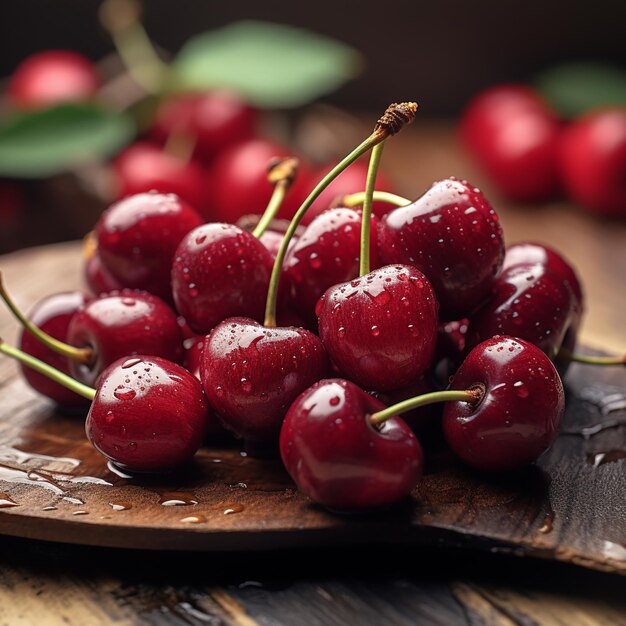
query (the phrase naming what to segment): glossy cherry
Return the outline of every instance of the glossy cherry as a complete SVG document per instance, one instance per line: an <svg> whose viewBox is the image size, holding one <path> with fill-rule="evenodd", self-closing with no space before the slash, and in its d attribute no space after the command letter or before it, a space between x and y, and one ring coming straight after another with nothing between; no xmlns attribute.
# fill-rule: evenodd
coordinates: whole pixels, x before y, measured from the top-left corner
<svg viewBox="0 0 626 626"><path fill-rule="evenodd" d="M378 230L380 258L383 263L404 263L413 265L426 275L434 289L441 308L440 314L443 320L461 319L479 307L491 295L495 279L501 268L504 256L503 234L497 215L482 193L468 182L450 178L436 183L422 196L408 206L396 208L382 219Z"/></svg>
<svg viewBox="0 0 626 626"><path fill-rule="evenodd" d="M538 201L552 198L560 188L557 157L561 130L561 124L556 114L537 92L525 85L509 84L490 88L477 95L468 105L462 116L460 130L461 137L467 148L504 195L515 200L526 201Z"/></svg>
<svg viewBox="0 0 626 626"><path fill-rule="evenodd" d="M201 378L208 401L220 416L225 426L244 440L253 450L265 446L275 446L285 413L295 398L304 390L328 374L329 363L321 341L316 335L302 328L289 327L267 328L250 319L234 317L226 320L215 327L205 341L201 364Z"/></svg>
<svg viewBox="0 0 626 626"><path fill-rule="evenodd" d="M129 471L144 472L162 471L172 469L190 460L201 445L205 435L210 417L210 411L198 380L181 366L159 357L140 355L134 357L125 357L114 362L102 374L97 385L96 394L86 420L86 435L96 449L118 466Z"/></svg>
<svg viewBox="0 0 626 626"><path fill-rule="evenodd" d="M620 217L626 216L626 107L593 111L573 122L563 133L559 155L560 170L565 188L570 198L591 212L600 215Z"/></svg>
<svg viewBox="0 0 626 626"><path fill-rule="evenodd" d="M480 344L472 350L454 376L450 386L451 390L478 389L483 393L481 399L474 402L460 401L446 403L443 416L443 429L446 440L456 455L469 465L480 470L497 471L517 469L535 460L552 444L558 433L564 409L564 394L561 380L554 366L544 353L532 344L512 337L496 336Z"/></svg>
<svg viewBox="0 0 626 626"><path fill-rule="evenodd" d="M407 497L416 485L422 473L423 456L420 444L406 424L399 418L390 418L379 427L374 427L368 419L369 415L383 408L383 404L351 382L339 379L329 379L318 382L299 396L288 411L280 433L280 450L284 465L299 489L315 502L333 510L342 511L364 510L391 505Z"/></svg>
<svg viewBox="0 0 626 626"><path fill-rule="evenodd" d="M51 295L41 300L33 307L28 316L31 322L53 337L67 343L67 333L70 322L74 314L89 301L89 297L79 292L65 292ZM29 385L35 390L63 407L82 407L88 404L86 399L43 375L26 366L21 365L22 372ZM60 371L69 374L69 364L66 358L46 347L26 330L22 330L19 341L20 348L25 352L43 361Z"/></svg>
<svg viewBox="0 0 626 626"><path fill-rule="evenodd" d="M430 365L435 346L437 329L437 301L430 283L419 270L407 265L392 265L375 270L350 282L337 285L327 290L318 302L317 311L320 336L331 359L343 375L369 390L383 391L400 388L414 382Z"/></svg>
<svg viewBox="0 0 626 626"><path fill-rule="evenodd" d="M125 199L112 205L101 216L95 228L98 253L108 272L125 287L146 290L168 301L172 299L170 272L176 249L185 235L202 223L202 219L191 207L174 195L154 193L143 193Z"/></svg>
<svg viewBox="0 0 626 626"><path fill-rule="evenodd" d="M96 247L91 250L84 252L85 256L83 270L84 280L90 291L97 296L113 291L120 290L124 288L122 284L113 276L104 264Z"/></svg>
<svg viewBox="0 0 626 626"><path fill-rule="evenodd" d="M100 78L92 62L82 55L72 51L62 50L49 50L34 54L26 58L15 70L9 82L8 95L13 106L26 109L45 108L63 102L81 102L91 99L101 84Z"/></svg>

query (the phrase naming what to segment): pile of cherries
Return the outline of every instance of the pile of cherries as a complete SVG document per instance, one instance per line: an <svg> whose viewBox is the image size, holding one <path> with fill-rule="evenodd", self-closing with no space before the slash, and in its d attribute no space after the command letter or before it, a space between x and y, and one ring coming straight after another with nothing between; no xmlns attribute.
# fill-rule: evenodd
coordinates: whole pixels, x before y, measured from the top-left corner
<svg viewBox="0 0 626 626"><path fill-rule="evenodd" d="M391 504L409 495L423 473L424 455L416 434L432 416L426 405L446 403L440 418L445 441L457 457L471 467L491 471L513 470L538 458L555 440L563 414L564 394L560 376L572 358L584 300L576 274L564 259L542 244L524 243L506 248L497 214L480 190L466 181L449 178L436 183L414 202L373 189L383 142L412 120L417 106L405 103L389 107L370 137L327 174L300 206L286 232L270 228L296 175L294 159L273 160L268 172L274 188L267 211L252 231L224 221L208 221L188 203L175 195L153 192L134 194L107 209L86 241L85 277L93 295L75 292L51 295L39 303L26 320L2 285L0 295L24 325L20 351L0 341L0 351L21 361L29 385L65 408L88 409L86 436L104 456L129 472L165 471L187 462L203 443L221 441L227 431L242 439L247 454L279 454L298 487L313 500L333 510L365 509ZM372 152L365 192L344 196L297 230L332 179L371 148Z"/></svg>

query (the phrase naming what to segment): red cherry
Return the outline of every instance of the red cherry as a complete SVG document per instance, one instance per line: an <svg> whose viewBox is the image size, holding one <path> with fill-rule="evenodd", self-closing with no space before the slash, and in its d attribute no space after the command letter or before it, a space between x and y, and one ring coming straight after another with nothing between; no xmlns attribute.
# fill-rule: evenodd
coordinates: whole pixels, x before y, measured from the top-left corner
<svg viewBox="0 0 626 626"><path fill-rule="evenodd" d="M443 427L445 438L455 454L470 466L483 470L496 471L516 469L536 459L552 444L558 433L564 409L564 395L562 383L556 370L544 353L528 342L510 337L499 336L488 339L472 350L454 376L451 385L452 390L482 389L482 398L478 403L461 401L446 403L443 416Z"/></svg>
<svg viewBox="0 0 626 626"><path fill-rule="evenodd" d="M102 261L99 253L95 250L85 259L84 268L84 275L85 281L91 292L97 296L118 290L123 289L123 285L115 278L112 275Z"/></svg>
<svg viewBox="0 0 626 626"><path fill-rule="evenodd" d="M284 421L280 436L280 449L284 465L297 486L315 502L331 509L343 511L359 510L391 505L408 496L417 483L422 473L423 455L418 441L402 419L391 417L378 428L373 426L368 419L369 415L383 408L383 404L352 383L339 379L321 380L304 392L291 406Z"/></svg>
<svg viewBox="0 0 626 626"><path fill-rule="evenodd" d="M235 94L226 90L216 90L208 93L193 93L170 97L161 102L156 110L153 125L150 131L151 136L158 141L164 143L173 135L179 133L186 135L195 141L194 155L205 162L211 160L229 146L253 137L257 119L257 111L243 101Z"/></svg>
<svg viewBox="0 0 626 626"><path fill-rule="evenodd" d="M202 212L204 208L204 199L205 177L203 169L197 161L189 160L185 161L163 151L161 147L145 142L137 142L125 149L113 162L113 170L116 176L118 189L117 198L122 198L150 191L154 191L164 194L175 194L197 211ZM211 216L202 214L207 219Z"/></svg>
<svg viewBox="0 0 626 626"><path fill-rule="evenodd" d="M215 221L234 222L244 215L263 213L272 195L272 186L267 179L267 164L272 158L291 156L293 151L264 139L253 139L230 147L219 155L210 170L210 197L207 201ZM298 174L283 203L277 217L290 219L305 199L310 189L310 170L302 158L298 157L300 164Z"/></svg>
<svg viewBox="0 0 626 626"><path fill-rule="evenodd" d="M234 225L222 223L209 223L194 229L183 239L177 249L172 269L172 290L177 309L184 317L192 329L199 334L206 334L220 322L230 317L241 315L262 321L273 262L271 254L254 236Z"/></svg>
<svg viewBox="0 0 626 626"><path fill-rule="evenodd" d="M575 121L564 131L560 148L560 169L565 187L569 197L591 212L601 215L626 217L626 108L612 108L592 112Z"/></svg>
<svg viewBox="0 0 626 626"><path fill-rule="evenodd" d="M73 315L90 300L87 295L78 292L65 292L51 295L38 302L28 315L28 319L42 330L56 339L66 342L68 328ZM86 399L47 377L22 364L22 372L29 385L38 392L44 395L63 407L82 407L88 404ZM69 374L69 365L67 358L49 349L27 331L22 329L19 343L21 350L41 360L64 373Z"/></svg>
<svg viewBox="0 0 626 626"><path fill-rule="evenodd" d="M493 181L506 196L519 201L539 201L552 197L559 189L557 155L561 126L556 114L540 97L535 91L526 86L512 84L490 88L477 95L466 108L461 121L461 137L468 148Z"/></svg>
<svg viewBox="0 0 626 626"><path fill-rule="evenodd" d="M26 109L45 108L61 102L78 102L91 99L100 86L101 81L92 62L81 54L64 50L48 50L28 56L15 70L9 82L8 95L13 105Z"/></svg>
<svg viewBox="0 0 626 626"><path fill-rule="evenodd" d="M125 199L113 205L102 214L95 228L99 255L109 273L125 287L145 290L169 301L172 297L170 282L170 271L176 248L187 233L202 223L202 219L191 207L174 195L166 195L155 193L143 193Z"/></svg>
<svg viewBox="0 0 626 626"><path fill-rule="evenodd" d="M111 364L101 375L93 402L86 421L86 436L98 451L122 468L132 471L143 472L161 471L174 468L190 460L202 443L206 431L210 413L199 381L182 367L159 357L139 355L135 357L124 357Z"/></svg>
<svg viewBox="0 0 626 626"><path fill-rule="evenodd" d="M309 224L320 214L329 209L332 202L338 197L364 191L368 168L368 162L361 160L354 163L335 178L324 190L307 211L301 223L305 226ZM376 190L394 192L393 187L383 172L378 171L376 179ZM373 202L372 209L374 215L381 217L393 209L392 205L382 202ZM332 169L333 165L317 169L312 178L313 181L321 180Z"/></svg>
<svg viewBox="0 0 626 626"><path fill-rule="evenodd" d="M350 282L337 285L327 290L318 303L317 310L320 336L331 359L344 375L367 389L381 391L396 389L414 382L430 365L435 346L437 329L437 303L432 287L424 275L413 267L404 265L384 266Z"/></svg>
<svg viewBox="0 0 626 626"><path fill-rule="evenodd" d="M267 328L250 319L240 318L229 318L215 327L205 341L201 365L201 380L210 405L217 411L226 427L255 448L260 445L271 445L276 442L284 416L294 399L303 391L328 373L328 360L321 342L317 336L303 328Z"/></svg>
<svg viewBox="0 0 626 626"><path fill-rule="evenodd" d="M413 265L423 272L432 284L441 307L440 315L445 320L461 319L479 307L491 294L495 279L501 268L504 256L504 245L502 231L497 214L480 191L467 182L451 178L436 183L422 196L410 205L397 208L383 218L378 229L380 258L383 263L404 263Z"/></svg>

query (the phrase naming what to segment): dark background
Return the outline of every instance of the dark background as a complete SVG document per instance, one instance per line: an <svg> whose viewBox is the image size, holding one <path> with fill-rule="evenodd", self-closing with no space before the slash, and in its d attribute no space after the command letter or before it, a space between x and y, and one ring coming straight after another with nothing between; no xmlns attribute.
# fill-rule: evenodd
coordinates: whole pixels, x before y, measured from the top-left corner
<svg viewBox="0 0 626 626"><path fill-rule="evenodd" d="M535 73L558 62L581 59L609 61L626 67L626 2L619 0L572 1L528 0L524 2L447 0L436 2L348 2L344 0L299 2L175 0L147 0L145 4L145 22L150 36L167 51L176 52L189 35L245 18L271 20L305 27L343 40L364 52L367 71L363 76L327 98L328 102L360 110L379 109L387 105L391 93L394 99L419 99L422 115L449 115L457 113L474 92L490 83L531 79ZM98 0L1 0L0 5L0 77L8 76L22 58L37 50L59 47L80 50L95 60L112 51L111 42L99 25L97 15Z"/></svg>

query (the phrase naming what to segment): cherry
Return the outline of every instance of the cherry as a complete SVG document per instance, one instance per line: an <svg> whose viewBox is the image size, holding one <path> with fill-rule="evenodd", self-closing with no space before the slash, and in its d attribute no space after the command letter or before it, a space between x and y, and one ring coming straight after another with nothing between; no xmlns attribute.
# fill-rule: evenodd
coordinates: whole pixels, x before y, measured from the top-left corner
<svg viewBox="0 0 626 626"><path fill-rule="evenodd" d="M191 207L174 195L154 193L143 193L124 199L108 208L101 216L95 228L98 253L108 272L125 287L145 290L169 301L172 297L170 281L170 272L176 249L185 235L202 223L202 219Z"/></svg>
<svg viewBox="0 0 626 626"><path fill-rule="evenodd" d="M622 217L626 216L626 108L609 108L588 113L572 123L563 133L559 156L560 170L565 188L570 198L592 213L600 215Z"/></svg>
<svg viewBox="0 0 626 626"><path fill-rule="evenodd" d="M284 415L292 402L303 390L327 375L329 364L322 344L318 337L305 329L292 327L266 328L251 319L232 317L217 325L206 339L201 362L201 378L208 401L221 417L226 427L245 440L247 445L254 451L266 446L270 447L277 440Z"/></svg>
<svg viewBox="0 0 626 626"><path fill-rule="evenodd" d="M316 326L315 306L318 300L328 288L338 283L351 280L359 276L359 257L361 213L354 209L338 208L324 212L316 217L289 251L286 258L284 273L291 286L293 303L311 328ZM371 238L371 262L374 267L378 266L377 240L375 235L378 219L372 216L372 223L374 234Z"/></svg>
<svg viewBox="0 0 626 626"><path fill-rule="evenodd" d="M365 388L380 391L396 389L414 382L429 366L434 352L437 328L437 301L430 283L418 269L406 265L394 265L377 269L350 282L339 284L327 290L317 304L317 310L320 336L330 357L344 375Z"/></svg>
<svg viewBox="0 0 626 626"><path fill-rule="evenodd" d="M45 108L61 102L79 102L91 99L100 86L101 80L92 62L82 55L75 52L63 50L48 50L28 56L15 70L9 82L8 95L12 104L18 108L27 109Z"/></svg>
<svg viewBox="0 0 626 626"><path fill-rule="evenodd" d="M117 197L122 198L154 190L163 194L175 194L198 211L202 212L204 208L205 176L202 166L194 160L187 160L166 152L159 146L142 141L134 143L119 154L113 162L113 169L117 183ZM207 220L210 215L203 215Z"/></svg>
<svg viewBox="0 0 626 626"><path fill-rule="evenodd" d="M84 275L85 281L91 292L96 295L100 295L114 291L124 289L119 281L113 277L102 261L100 256L97 250L84 261Z"/></svg>
<svg viewBox="0 0 626 626"><path fill-rule="evenodd" d="M466 181L450 178L436 183L422 196L408 206L396 208L382 219L378 230L379 254L384 264L404 263L413 265L426 275L434 289L441 307L440 314L444 320L461 319L476 309L490 296L504 257L504 245L502 232L497 215L481 192Z"/></svg>
<svg viewBox="0 0 626 626"><path fill-rule="evenodd" d="M235 93L225 90L215 90L207 93L192 93L169 97L161 102L156 110L150 135L159 142L164 143L173 135L179 133L189 136L195 143L194 156L208 163L228 147L252 137L256 126L257 111L243 101Z"/></svg>
<svg viewBox="0 0 626 626"><path fill-rule="evenodd" d="M38 302L29 313L28 317L30 321L49 335L61 341L66 342L69 323L74 313L87 303L89 299L85 294L78 292L65 292L51 295ZM22 372L27 382L34 390L51 399L62 407L81 407L87 404L86 400L81 396L28 367L22 365ZM45 346L26 330L22 330L19 341L19 346L24 352L37 358L69 375L69 364L66 358Z"/></svg>
<svg viewBox="0 0 626 626"><path fill-rule="evenodd" d="M183 238L175 253L171 273L173 294L177 309L184 317L192 329L199 334L206 334L221 321L233 316L244 316L262 320L268 286L273 263L272 255L253 235L231 224L219 223L210 223L198 227Z"/></svg>
<svg viewBox="0 0 626 626"><path fill-rule="evenodd" d="M363 191L365 187L368 168L366 161L359 160L354 163L333 180L320 195L307 212L302 221L303 225L308 225L319 215L330 208L334 200L338 197ZM389 192L393 191L393 187L385 175L379 171L377 178L376 189ZM372 207L374 215L381 217L390 211L393 207L384 202L374 202ZM319 180L332 169L328 165L317 171L313 176L313 180Z"/></svg>
<svg viewBox="0 0 626 626"><path fill-rule="evenodd" d="M503 194L513 199L523 201L538 201L551 198L559 189L557 157L561 126L556 114L533 89L523 85L509 84L490 88L480 93L470 102L462 116L460 131L462 139L469 150Z"/></svg>
<svg viewBox="0 0 626 626"><path fill-rule="evenodd" d="M552 444L558 433L564 409L564 393L561 380L555 368L546 355L531 343L513 337L495 336L478 345L468 355L451 382L451 390L471 389L480 390L481 398L475 401L457 401L448 403L444 408L443 429L446 440L455 454L467 464L480 470L497 471L516 469L536 459Z"/></svg>
<svg viewBox="0 0 626 626"><path fill-rule="evenodd" d="M286 415L280 434L280 449L283 462L288 472L301 491L314 501L332 510L349 511L388 506L408 496L422 474L423 456L420 444L406 424L400 418L390 417L379 427L374 427L368 418L374 412L384 408L383 404L352 383L341 379L328 379L316 383L297 398Z"/></svg>
<svg viewBox="0 0 626 626"><path fill-rule="evenodd" d="M184 367L197 378L201 381L200 369L202 357L202 354L206 337L201 335L195 335L192 337L187 338L183 341L184 353Z"/></svg>

